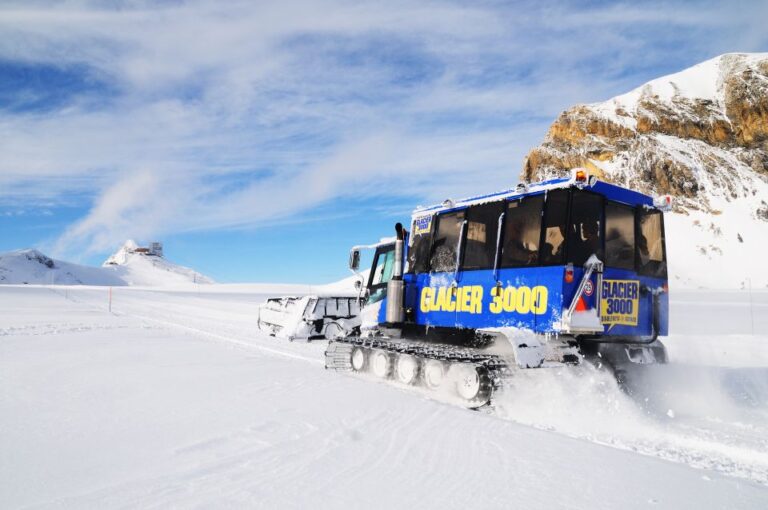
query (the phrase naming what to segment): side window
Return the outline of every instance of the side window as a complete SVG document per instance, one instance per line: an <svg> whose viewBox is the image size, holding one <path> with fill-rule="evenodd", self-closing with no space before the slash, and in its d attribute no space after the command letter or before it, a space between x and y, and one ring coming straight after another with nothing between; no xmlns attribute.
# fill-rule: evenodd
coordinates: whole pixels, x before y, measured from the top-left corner
<svg viewBox="0 0 768 510"><path fill-rule="evenodd" d="M568 190L554 190L547 193L546 200L546 205L544 217L544 244L541 254L541 263L544 265L557 265L564 264L566 228L568 209Z"/></svg>
<svg viewBox="0 0 768 510"><path fill-rule="evenodd" d="M433 215L426 215L414 219L409 237L409 246L407 258L407 273L423 273L428 271L429 261L429 253L432 237Z"/></svg>
<svg viewBox="0 0 768 510"><path fill-rule="evenodd" d="M514 267L536 265L539 261L539 246L541 230L541 217L543 202L543 195L539 195L508 202L505 218L504 240L501 266L506 267Z"/></svg>
<svg viewBox="0 0 768 510"><path fill-rule="evenodd" d="M382 300L386 295L387 283L391 278L394 266L394 247L390 246L385 248L378 248L373 261L372 270L369 279L369 289L368 304L375 303Z"/></svg>
<svg viewBox="0 0 768 510"><path fill-rule="evenodd" d="M451 272L456 270L457 245L465 215L464 211L459 211L438 216L437 221L437 226L430 259L430 265L432 272Z"/></svg>
<svg viewBox="0 0 768 510"><path fill-rule="evenodd" d="M567 262L571 262L578 266L582 265L595 253L599 258L603 258L602 250L601 231L603 200L601 196L581 191L573 191L571 206L571 220L568 227L567 240Z"/></svg>
<svg viewBox="0 0 768 510"><path fill-rule="evenodd" d="M394 250L390 250L378 254L371 284L373 286L381 284L386 284L391 278L394 266Z"/></svg>
<svg viewBox="0 0 768 510"><path fill-rule="evenodd" d="M662 213L657 211L647 212L639 212L638 225L637 252L639 264L639 270L640 274L662 278L666 278L667 274L665 255L665 244L663 228L663 218Z"/></svg>
<svg viewBox="0 0 768 510"><path fill-rule="evenodd" d="M468 222L465 245L463 252L463 269L488 269L493 268L496 249L499 216L501 215L503 205L498 202L471 207L466 214Z"/></svg>
<svg viewBox="0 0 768 510"><path fill-rule="evenodd" d="M632 208L607 201L605 208L605 217L606 227L605 232L606 265L612 267L633 270L635 266L635 216Z"/></svg>

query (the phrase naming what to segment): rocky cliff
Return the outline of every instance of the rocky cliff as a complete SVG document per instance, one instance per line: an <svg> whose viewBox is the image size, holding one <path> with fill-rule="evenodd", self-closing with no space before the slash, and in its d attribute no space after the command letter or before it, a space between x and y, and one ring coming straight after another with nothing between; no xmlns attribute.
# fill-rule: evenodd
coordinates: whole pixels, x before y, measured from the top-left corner
<svg viewBox="0 0 768 510"><path fill-rule="evenodd" d="M734 286L749 284L756 279L763 285L768 283L768 272L759 268L751 253L757 250L768 253L768 54L727 54L704 62L678 73L653 80L628 93L600 103L574 106L561 114L551 126L542 144L530 151L525 160L520 180L530 182L564 174L574 167L585 167L601 178L652 194L672 194L676 200L675 213L669 222L702 234L683 236L699 258L741 266L749 258L748 267L739 273L724 268ZM712 281L711 277L683 275L683 270L677 277L690 283ZM667 236L670 247L678 241L675 237ZM734 255L743 251L744 257ZM751 247L741 246L748 241Z"/></svg>

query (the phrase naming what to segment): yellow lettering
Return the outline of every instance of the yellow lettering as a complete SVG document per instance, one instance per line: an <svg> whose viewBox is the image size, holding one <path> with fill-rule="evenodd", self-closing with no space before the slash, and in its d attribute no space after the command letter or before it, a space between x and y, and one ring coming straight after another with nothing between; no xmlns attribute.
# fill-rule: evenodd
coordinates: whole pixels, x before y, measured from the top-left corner
<svg viewBox="0 0 768 510"><path fill-rule="evenodd" d="M483 290L482 286L471 286L471 313L478 314L482 312L482 304Z"/></svg>
<svg viewBox="0 0 768 510"><path fill-rule="evenodd" d="M447 288L440 289L445 291L444 293L445 297L442 309L448 312L452 312L456 310L456 301L453 299L454 295L454 288L450 287L445 287Z"/></svg>
<svg viewBox="0 0 768 510"><path fill-rule="evenodd" d="M543 286L538 286L533 288L534 307L532 311L536 314L544 314L547 309L548 291L547 287Z"/></svg>
<svg viewBox="0 0 768 510"><path fill-rule="evenodd" d="M420 305L421 312L426 313L431 310L431 305L432 297L434 292L432 288L428 287L424 287L422 290Z"/></svg>
<svg viewBox="0 0 768 510"><path fill-rule="evenodd" d="M505 312L510 313L515 311L516 287L509 287L505 289L503 307Z"/></svg>
<svg viewBox="0 0 768 510"><path fill-rule="evenodd" d="M531 298L531 289L528 287L520 287L517 291L516 308L518 313L524 314L530 312Z"/></svg>
<svg viewBox="0 0 768 510"><path fill-rule="evenodd" d="M490 312L496 314L500 313L502 311L504 290L500 287L497 286L492 289L492 295L493 299L489 307Z"/></svg>

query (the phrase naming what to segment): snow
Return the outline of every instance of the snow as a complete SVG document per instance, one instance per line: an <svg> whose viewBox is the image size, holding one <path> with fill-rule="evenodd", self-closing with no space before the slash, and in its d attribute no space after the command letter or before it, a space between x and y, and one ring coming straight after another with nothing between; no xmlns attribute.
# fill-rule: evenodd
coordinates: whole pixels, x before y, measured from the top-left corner
<svg viewBox="0 0 768 510"><path fill-rule="evenodd" d="M165 286L213 283L213 280L189 268L175 264L162 257L148 255L133 252L137 247L135 242L129 240L114 254L108 258L102 267L92 267L75 264L51 258L34 249L18 250L0 254L0 284L75 284L109 286L135 285L140 286Z"/></svg>
<svg viewBox="0 0 768 510"><path fill-rule="evenodd" d="M724 102L724 93L722 88L724 75L729 72L734 65L749 67L762 60L768 59L768 53L744 53L740 54L725 54L700 63L679 72L655 79L625 94L617 96L608 101L589 105L589 107L614 121L627 127L634 128L635 120L616 113L617 108L631 115L636 113L640 102L643 98L655 96L663 102L671 105L676 99L699 100L706 100L722 106Z"/></svg>
<svg viewBox="0 0 768 510"><path fill-rule="evenodd" d="M237 507L296 508L386 507L667 508L767 508L768 499L768 291L672 291L672 335L667 341L672 363L649 371L636 396L622 394L604 371L588 369L523 371L492 412L472 412L393 387L323 370L324 342L290 343L258 334L255 323L255 309L278 287L253 285L212 285L169 289L113 288L113 314L107 311L108 289L97 287L0 285L0 490L5 508Z"/></svg>

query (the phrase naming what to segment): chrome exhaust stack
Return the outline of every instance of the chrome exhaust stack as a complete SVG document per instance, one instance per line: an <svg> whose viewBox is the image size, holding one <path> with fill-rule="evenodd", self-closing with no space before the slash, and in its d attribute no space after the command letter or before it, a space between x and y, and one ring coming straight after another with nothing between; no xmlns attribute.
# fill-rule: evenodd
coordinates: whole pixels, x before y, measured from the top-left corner
<svg viewBox="0 0 768 510"><path fill-rule="evenodd" d="M387 285L387 298L385 319L388 327L396 330L398 337L405 317L404 302L403 261L405 231L401 223L397 223L395 227L397 236L395 242L393 274Z"/></svg>

